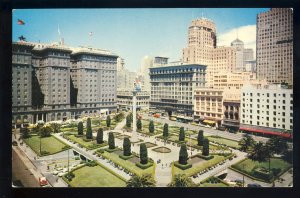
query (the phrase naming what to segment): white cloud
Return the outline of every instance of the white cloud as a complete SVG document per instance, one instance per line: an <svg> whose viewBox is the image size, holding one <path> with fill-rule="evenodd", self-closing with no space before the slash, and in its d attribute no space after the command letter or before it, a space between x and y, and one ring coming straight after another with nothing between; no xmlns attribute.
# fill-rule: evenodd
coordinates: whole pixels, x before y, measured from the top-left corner
<svg viewBox="0 0 300 198"><path fill-rule="evenodd" d="M256 25L249 25L245 26L242 26L228 31L224 33L219 34L217 40L218 47L219 46L230 46L232 41L236 39L237 37L237 29L238 31L238 38L244 42L244 47L247 48L252 48L254 51L254 55L255 57L256 47Z"/></svg>

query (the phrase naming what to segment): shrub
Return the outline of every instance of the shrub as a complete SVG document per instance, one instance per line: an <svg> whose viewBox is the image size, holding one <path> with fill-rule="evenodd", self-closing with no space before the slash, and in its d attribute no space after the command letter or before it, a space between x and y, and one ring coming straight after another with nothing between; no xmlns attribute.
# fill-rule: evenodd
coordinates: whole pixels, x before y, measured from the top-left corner
<svg viewBox="0 0 300 198"><path fill-rule="evenodd" d="M41 155L48 155L51 154L47 151L41 151Z"/></svg>
<svg viewBox="0 0 300 198"><path fill-rule="evenodd" d="M115 117L116 122L120 122L124 117L124 115L121 111L121 113L117 114Z"/></svg>
<svg viewBox="0 0 300 198"><path fill-rule="evenodd" d="M185 144L182 144L179 152L179 161L178 161L179 163L184 165L187 164L188 156L187 148Z"/></svg>
<svg viewBox="0 0 300 198"><path fill-rule="evenodd" d="M180 130L179 137L179 141L184 141L185 139L185 134L184 127L181 127Z"/></svg>
<svg viewBox="0 0 300 198"><path fill-rule="evenodd" d="M130 156L131 154L131 143L129 138L127 136L125 139L124 137L123 144L123 155L126 156Z"/></svg>
<svg viewBox="0 0 300 198"><path fill-rule="evenodd" d="M21 136L24 140L25 139L30 137L29 133L29 129L27 128L21 128L20 130Z"/></svg>
<svg viewBox="0 0 300 198"><path fill-rule="evenodd" d="M88 139L92 139L93 138L92 133L91 123L91 119L89 118L87 118L87 127L86 138Z"/></svg>
<svg viewBox="0 0 300 198"><path fill-rule="evenodd" d="M129 114L126 118L126 125L127 127L131 127L131 119Z"/></svg>
<svg viewBox="0 0 300 198"><path fill-rule="evenodd" d="M40 136L43 137L50 137L50 136L53 131L52 127L48 126L45 126L41 128L40 132Z"/></svg>
<svg viewBox="0 0 300 198"><path fill-rule="evenodd" d="M169 134L168 135L169 132L168 125L169 124L165 123L163 129L163 137L166 138L167 138Z"/></svg>
<svg viewBox="0 0 300 198"><path fill-rule="evenodd" d="M87 166L92 167L97 166L97 162L93 160L94 161L90 161L86 163Z"/></svg>
<svg viewBox="0 0 300 198"><path fill-rule="evenodd" d="M142 124L141 119L138 119L136 125L137 123L137 128L138 130L142 130Z"/></svg>
<svg viewBox="0 0 300 198"><path fill-rule="evenodd" d="M273 176L273 174L268 172L269 171L262 169L264 168L254 168L254 170L252 170L253 177L254 176L258 178L260 178L267 181L271 180Z"/></svg>
<svg viewBox="0 0 300 198"><path fill-rule="evenodd" d="M109 127L111 126L111 119L109 115L108 115L106 119L106 126Z"/></svg>
<svg viewBox="0 0 300 198"><path fill-rule="evenodd" d="M76 160L80 160L80 157L76 156L75 159Z"/></svg>
<svg viewBox="0 0 300 198"><path fill-rule="evenodd" d="M97 144L102 144L104 142L103 139L103 129L101 128L99 128L97 133L97 137L96 138Z"/></svg>
<svg viewBox="0 0 300 198"><path fill-rule="evenodd" d="M141 164L139 161L138 163L137 161L136 166L142 169L146 169L152 166L154 164L150 162L149 162L146 164Z"/></svg>
<svg viewBox="0 0 300 198"><path fill-rule="evenodd" d="M145 144L146 143L142 143L141 145L140 143L140 163L143 164L147 164L148 162L148 157L147 148Z"/></svg>
<svg viewBox="0 0 300 198"><path fill-rule="evenodd" d="M78 129L78 135L83 135L83 123L81 122L79 122L77 127Z"/></svg>
<svg viewBox="0 0 300 198"><path fill-rule="evenodd" d="M154 133L154 131L155 129L153 120L150 120L149 127L149 131L150 133Z"/></svg>
<svg viewBox="0 0 300 198"><path fill-rule="evenodd" d="M281 171L281 168L272 168L272 171L274 176L278 176Z"/></svg>
<svg viewBox="0 0 300 198"><path fill-rule="evenodd" d="M191 168L192 166L193 165L188 163L186 164L180 164L177 160L175 163L174 161L174 166L177 166L175 167L182 169L180 170L185 170Z"/></svg>
<svg viewBox="0 0 300 198"><path fill-rule="evenodd" d="M60 132L61 124L55 123L51 123L50 125L52 128L54 133L59 133Z"/></svg>
<svg viewBox="0 0 300 198"><path fill-rule="evenodd" d="M70 181L73 181L71 180L75 177L74 173L70 172L66 174L65 177L67 179Z"/></svg>
<svg viewBox="0 0 300 198"><path fill-rule="evenodd" d="M203 142L202 155L207 156L209 155L209 140L206 138L204 138Z"/></svg>
<svg viewBox="0 0 300 198"><path fill-rule="evenodd" d="M109 145L109 149L115 149L115 145L114 134L111 132L109 132L108 143Z"/></svg>
<svg viewBox="0 0 300 198"><path fill-rule="evenodd" d="M203 130L199 130L197 139L198 145L199 146L203 146L204 135L203 134Z"/></svg>
<svg viewBox="0 0 300 198"><path fill-rule="evenodd" d="M200 154L197 154L197 156L205 160L209 160L214 158L214 155L205 156Z"/></svg>

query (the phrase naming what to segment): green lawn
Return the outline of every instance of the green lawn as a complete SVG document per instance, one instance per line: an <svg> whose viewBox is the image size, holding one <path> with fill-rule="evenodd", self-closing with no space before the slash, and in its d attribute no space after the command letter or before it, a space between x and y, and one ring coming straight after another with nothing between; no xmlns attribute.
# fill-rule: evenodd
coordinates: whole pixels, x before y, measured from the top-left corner
<svg viewBox="0 0 300 198"><path fill-rule="evenodd" d="M246 159L246 160L239 162L233 165L232 166L232 167L245 174L254 177L256 176L253 174L253 170L258 167L262 167L266 169L267 171L269 168L269 164L268 160L264 162L253 161L250 159ZM280 168L281 170L279 174L279 175L287 171L292 165L289 163L279 158L271 158L271 170L274 168ZM263 178L259 178L257 179L261 179ZM244 164L244 169L243 167Z"/></svg>
<svg viewBox="0 0 300 198"><path fill-rule="evenodd" d="M42 153L45 152L49 152L42 155L49 155L57 153L68 149L68 146L54 137L55 136L49 136L51 137L47 137L41 138L41 145ZM41 156L40 151L40 136L36 135L32 135L30 138L24 139L24 140L29 147L38 155Z"/></svg>
<svg viewBox="0 0 300 198"><path fill-rule="evenodd" d="M127 183L116 176L105 169L98 165L93 167L85 166L74 171L73 172L75 176L69 184L73 187L125 187Z"/></svg>
<svg viewBox="0 0 300 198"><path fill-rule="evenodd" d="M120 156L114 153L111 153L104 151L104 153L102 153L103 156L111 160L115 163L132 172L138 175L146 174L152 174L154 166L152 166L146 169L142 169L138 167L133 163L128 160L124 160L119 157Z"/></svg>
<svg viewBox="0 0 300 198"><path fill-rule="evenodd" d="M224 144L230 147L232 147L238 149L240 147L237 141L231 140L225 138L213 136L208 136L207 139L208 137L209 141L213 141L220 144Z"/></svg>
<svg viewBox="0 0 300 198"><path fill-rule="evenodd" d="M77 143L86 148L90 150L93 149L99 148L103 146L105 145L103 145L96 144L96 142L97 141L93 140L89 142L85 142L82 137L77 137L74 135L69 135L66 137L69 137L69 139ZM85 137L84 135L83 137Z"/></svg>
<svg viewBox="0 0 300 198"><path fill-rule="evenodd" d="M188 177L193 175L201 171L218 163L225 159L225 157L223 156L218 155L214 155L214 158L197 165L195 166L194 164L191 168L184 170L182 170L174 166L174 170L173 174L186 174Z"/></svg>

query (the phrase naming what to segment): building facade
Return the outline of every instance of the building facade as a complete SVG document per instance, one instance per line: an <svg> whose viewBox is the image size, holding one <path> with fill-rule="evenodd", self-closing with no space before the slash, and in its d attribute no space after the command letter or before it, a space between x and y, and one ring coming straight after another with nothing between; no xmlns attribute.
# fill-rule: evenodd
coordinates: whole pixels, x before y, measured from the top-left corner
<svg viewBox="0 0 300 198"><path fill-rule="evenodd" d="M82 115L93 115L116 110L116 72L117 56L109 52L91 48L75 48L62 45L52 44L45 44L21 41L13 43L12 53L13 57L12 63L13 67L12 76L12 117L12 123L25 122L35 123L39 120L50 121L76 118Z"/></svg>
<svg viewBox="0 0 300 198"><path fill-rule="evenodd" d="M190 64L188 65L184 65L156 67L150 68L151 95L150 108L158 109L163 110L168 113L169 116L174 115L181 115L191 117L193 116L194 109L193 105L194 97L194 90L198 87L205 87L205 82L206 66L202 65Z"/></svg>
<svg viewBox="0 0 300 198"><path fill-rule="evenodd" d="M188 47L183 49L183 63L196 64L207 65L207 73L206 77L207 81L207 86L212 86L213 80L213 75L217 73L222 70L229 72L234 72L236 65L236 51L234 47L217 47L216 28L214 22L205 18L201 18L192 21L188 31Z"/></svg>
<svg viewBox="0 0 300 198"><path fill-rule="evenodd" d="M288 89L280 85L249 85L244 86L241 90L241 114L240 118L241 120L241 125L240 130L248 131L256 133L263 133L267 134L271 132L272 133L289 131L293 130L293 89Z"/></svg>
<svg viewBox="0 0 300 198"><path fill-rule="evenodd" d="M128 90L133 90L134 88L134 83L136 79L137 75L136 72L132 72L126 69L117 72L117 89L123 90L127 89Z"/></svg>
<svg viewBox="0 0 300 198"><path fill-rule="evenodd" d="M280 83L284 82L293 85L293 12L291 8L271 8L269 11L261 13L257 15L257 38L256 42L257 66L257 75L259 79L265 79L271 83Z"/></svg>
<svg viewBox="0 0 300 198"><path fill-rule="evenodd" d="M117 100L118 108L121 109L126 109L126 110L130 109L130 110L132 109L133 101L133 93L132 91L124 90L118 90L117 93ZM150 92L146 91L139 91L141 92L137 92L136 98L137 102L136 104L138 109L144 110L149 109L150 96Z"/></svg>
<svg viewBox="0 0 300 198"><path fill-rule="evenodd" d="M242 41L237 38L237 39L231 42L231 46L235 48L236 50L236 65L235 72L240 72L244 71L244 45L243 41Z"/></svg>
<svg viewBox="0 0 300 198"><path fill-rule="evenodd" d="M201 123L207 124L215 126L220 126L223 118L223 90L221 90L210 88L197 88L195 91L195 95L194 106L195 104L194 113L194 117L195 119L199 119Z"/></svg>
<svg viewBox="0 0 300 198"><path fill-rule="evenodd" d="M237 72L233 73L227 72L222 72L222 71L214 75L214 79L213 86L214 89L224 89L227 87L234 87L237 89L241 89L241 88L245 83L250 82L250 81L254 83L256 77L255 73L247 72Z"/></svg>

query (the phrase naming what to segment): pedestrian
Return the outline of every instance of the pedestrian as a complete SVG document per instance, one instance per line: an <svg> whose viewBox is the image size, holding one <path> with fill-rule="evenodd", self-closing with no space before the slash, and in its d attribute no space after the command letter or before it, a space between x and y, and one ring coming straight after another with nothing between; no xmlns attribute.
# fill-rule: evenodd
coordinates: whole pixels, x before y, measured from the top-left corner
<svg viewBox="0 0 300 198"><path fill-rule="evenodd" d="M56 178L56 182L58 183L58 178Z"/></svg>

